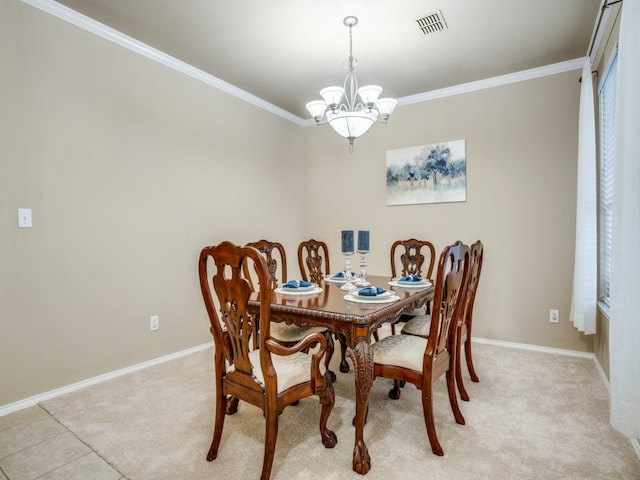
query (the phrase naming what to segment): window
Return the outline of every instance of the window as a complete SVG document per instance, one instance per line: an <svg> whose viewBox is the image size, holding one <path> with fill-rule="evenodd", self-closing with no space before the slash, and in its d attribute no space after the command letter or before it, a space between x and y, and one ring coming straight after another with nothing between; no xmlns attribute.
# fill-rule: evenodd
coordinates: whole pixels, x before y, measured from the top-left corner
<svg viewBox="0 0 640 480"><path fill-rule="evenodd" d="M610 305L611 265L612 228L613 186L613 177L615 154L616 126L616 90L617 68L617 53L616 51L599 88L600 134L600 263L601 300L608 306Z"/></svg>

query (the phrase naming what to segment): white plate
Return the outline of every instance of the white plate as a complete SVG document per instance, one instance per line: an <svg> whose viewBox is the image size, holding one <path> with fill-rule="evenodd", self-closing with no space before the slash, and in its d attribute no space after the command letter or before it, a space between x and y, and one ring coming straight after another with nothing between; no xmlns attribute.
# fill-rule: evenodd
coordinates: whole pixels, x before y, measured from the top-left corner
<svg viewBox="0 0 640 480"><path fill-rule="evenodd" d="M386 290L386 291L376 295L366 296L368 295L360 295L359 292L363 289L359 289L351 293L354 295L360 298L366 298L374 300L374 301L378 301L394 294L392 291ZM375 287L362 287L365 288L377 288Z"/></svg>
<svg viewBox="0 0 640 480"><path fill-rule="evenodd" d="M361 296L356 293L350 293L344 296L345 300L352 302L359 303L377 304L384 303L392 303L400 299L400 297L390 292L384 292L390 294L388 295L381 294L374 297Z"/></svg>
<svg viewBox="0 0 640 480"><path fill-rule="evenodd" d="M318 285L314 283L310 284L312 285L302 287L292 288L288 288L283 286L277 287L285 291L297 291L299 292L308 291L318 287Z"/></svg>
<svg viewBox="0 0 640 480"><path fill-rule="evenodd" d="M310 295L319 293L323 291L323 289L315 284L311 285L313 286L298 288L294 289L290 288L277 287L274 291L275 293L283 295Z"/></svg>
<svg viewBox="0 0 640 480"><path fill-rule="evenodd" d="M325 281L330 282L328 283L343 284L346 282L344 278L331 278L333 277L329 275L325 277ZM356 285L356 286L361 284L362 280L358 277L354 276L352 276L352 281L351 279L352 284Z"/></svg>
<svg viewBox="0 0 640 480"><path fill-rule="evenodd" d="M391 286L406 288L423 288L431 286L431 282L427 280L423 280L419 282L403 282L396 280L392 280L387 283Z"/></svg>
<svg viewBox="0 0 640 480"><path fill-rule="evenodd" d="M345 279L344 277L340 278L334 278L333 275L326 275L325 277L325 281L327 281L335 283L345 283ZM354 275L352 275L352 282L353 284L356 280L360 280Z"/></svg>

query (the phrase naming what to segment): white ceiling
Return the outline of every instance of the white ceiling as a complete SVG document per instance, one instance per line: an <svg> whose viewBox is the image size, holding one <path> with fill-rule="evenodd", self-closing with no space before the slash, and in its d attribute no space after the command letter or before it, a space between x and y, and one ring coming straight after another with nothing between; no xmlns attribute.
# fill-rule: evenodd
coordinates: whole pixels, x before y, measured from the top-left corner
<svg viewBox="0 0 640 480"><path fill-rule="evenodd" d="M579 58L587 56L601 0L237 0L57 0L61 4L210 74L302 118L309 117L303 105L319 97L319 89L331 85L342 85L346 72L343 65L349 50L349 32L342 19L351 14L359 18L359 24L353 28L353 52L358 61L356 73L360 85L374 83L384 87L383 96L399 98ZM419 29L416 20L439 10L449 28L425 36Z"/></svg>

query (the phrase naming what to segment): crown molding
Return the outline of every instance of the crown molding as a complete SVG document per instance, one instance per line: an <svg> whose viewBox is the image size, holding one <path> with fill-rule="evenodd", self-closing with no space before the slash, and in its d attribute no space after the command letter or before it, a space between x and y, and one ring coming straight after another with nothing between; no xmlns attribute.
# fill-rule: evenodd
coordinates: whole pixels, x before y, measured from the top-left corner
<svg viewBox="0 0 640 480"><path fill-rule="evenodd" d="M150 46L75 11L52 0L22 0L23 2L50 14L58 18L148 58L238 98L301 126L305 123L301 118L239 88Z"/></svg>
<svg viewBox="0 0 640 480"><path fill-rule="evenodd" d="M581 70L587 57L583 57L575 59L522 71L503 75L481 80L444 88L423 93L404 97L398 99L399 105L407 105L471 92L480 90L519 82L575 70Z"/></svg>
<svg viewBox="0 0 640 480"><path fill-rule="evenodd" d="M75 11L52 0L22 0L23 2L50 14L58 18L175 70L287 120L300 126L316 126L314 119L303 119L220 79L122 33ZM459 85L444 88L404 97L398 99L398 105L408 105L466 93L569 71L582 69L586 57L572 60Z"/></svg>

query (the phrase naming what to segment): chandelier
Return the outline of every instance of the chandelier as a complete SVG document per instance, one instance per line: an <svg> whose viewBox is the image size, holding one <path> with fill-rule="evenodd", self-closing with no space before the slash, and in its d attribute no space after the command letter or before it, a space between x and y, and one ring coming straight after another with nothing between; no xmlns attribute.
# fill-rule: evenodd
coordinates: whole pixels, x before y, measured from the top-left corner
<svg viewBox="0 0 640 480"><path fill-rule="evenodd" d="M324 100L317 100L307 103L306 107L318 125L328 123L341 136L349 140L350 151L352 151L354 140L367 132L375 122L386 123L397 104L397 100L392 98L379 98L383 88L376 85L367 85L359 88L354 71L357 62L352 53L352 28L358 23L358 19L352 15L343 19L343 24L349 28L349 58L344 62L348 72L344 82L344 87L336 86L326 87L319 92ZM358 94L360 102L356 103L357 99Z"/></svg>

